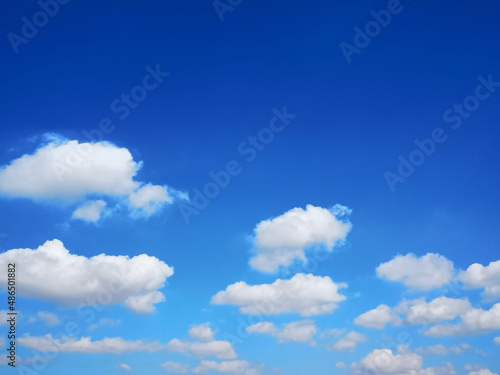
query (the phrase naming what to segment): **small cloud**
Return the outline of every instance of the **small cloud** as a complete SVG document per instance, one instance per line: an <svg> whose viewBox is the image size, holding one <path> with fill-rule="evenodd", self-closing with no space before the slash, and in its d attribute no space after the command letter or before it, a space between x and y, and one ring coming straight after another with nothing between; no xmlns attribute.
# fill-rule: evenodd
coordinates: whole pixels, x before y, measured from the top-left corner
<svg viewBox="0 0 500 375"><path fill-rule="evenodd" d="M185 364L182 364L178 362L170 361L168 361L161 364L161 365L167 373L179 374L183 374L188 373L189 369L189 365Z"/></svg>
<svg viewBox="0 0 500 375"><path fill-rule="evenodd" d="M119 365L120 368L128 371L131 371L131 367L127 364L123 363Z"/></svg>
<svg viewBox="0 0 500 375"><path fill-rule="evenodd" d="M120 320L109 319L107 318L102 318L96 323L90 324L87 328L88 331L92 331L100 327L112 327L118 325L120 322Z"/></svg>
<svg viewBox="0 0 500 375"><path fill-rule="evenodd" d="M343 362L338 362L335 364L335 368L340 369L345 369L346 367L345 363Z"/></svg>
<svg viewBox="0 0 500 375"><path fill-rule="evenodd" d="M57 325L61 323L58 317L54 314L47 312L41 311L37 313L37 317L42 321L48 326L53 326Z"/></svg>
<svg viewBox="0 0 500 375"><path fill-rule="evenodd" d="M93 201L89 201L85 203L74 211L72 215L72 219L79 219L90 222L97 222L101 218L104 209L107 205L105 201L101 200L97 200Z"/></svg>

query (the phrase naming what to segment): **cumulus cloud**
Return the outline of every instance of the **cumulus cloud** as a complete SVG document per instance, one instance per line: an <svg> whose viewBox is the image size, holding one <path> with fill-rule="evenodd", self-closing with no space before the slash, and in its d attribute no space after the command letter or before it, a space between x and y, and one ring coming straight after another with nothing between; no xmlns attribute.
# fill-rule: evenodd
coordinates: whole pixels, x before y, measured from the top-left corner
<svg viewBox="0 0 500 375"><path fill-rule="evenodd" d="M410 351L408 347L400 345L396 355L389 349L376 349L363 358L357 363L353 363L351 367L354 374L365 374L367 373L379 375L391 374L396 375L457 375L452 365L448 363L441 367L432 367L424 369L422 367L423 360L422 357Z"/></svg>
<svg viewBox="0 0 500 375"><path fill-rule="evenodd" d="M123 363L119 365L120 368L128 371L131 371L131 367L127 364Z"/></svg>
<svg viewBox="0 0 500 375"><path fill-rule="evenodd" d="M294 260L307 261L305 251L309 248L320 245L331 251L335 245L343 241L351 228L350 223L344 222L342 218L348 216L350 209L339 205L329 209L307 205L305 210L301 208L295 208L273 219L260 222L254 230L254 246L255 256L250 259L250 265L259 271L271 273L277 271L280 266L287 267L291 265Z"/></svg>
<svg viewBox="0 0 500 375"><path fill-rule="evenodd" d="M72 215L72 219L79 219L90 222L97 222L101 218L103 211L107 204L104 200L92 200L85 203L74 211Z"/></svg>
<svg viewBox="0 0 500 375"><path fill-rule="evenodd" d="M466 350L473 348L470 345L464 343L456 345L449 347L445 347L444 345L440 344L424 347L417 348L415 351L420 354L427 355L425 354L438 355L446 355L451 353L454 354L460 354Z"/></svg>
<svg viewBox="0 0 500 375"><path fill-rule="evenodd" d="M165 186L146 184L133 179L143 164L134 161L128 149L118 147L108 142L80 143L75 140L67 140L60 137L53 137L50 142L41 146L32 154L27 154L0 168L0 195L31 199L36 201L45 200L55 200L69 204L81 202L86 202L74 211L73 217L88 221L97 221L101 216L104 198L125 201L132 211L147 217L157 212L167 204L172 203L174 196L182 196L174 190ZM89 199L96 196L103 198L97 201Z"/></svg>
<svg viewBox="0 0 500 375"><path fill-rule="evenodd" d="M68 306L77 306L83 303L97 303L103 305L108 305L122 303L137 313L150 313L154 311L154 304L164 300L163 294L157 290L162 288L167 278L173 275L173 268L156 258L143 254L130 258L126 256L110 256L102 254L89 258L70 253L58 239L46 242L35 250L29 249L14 249L0 254L0 268L5 269L8 263L15 262L19 264L17 274L17 285L19 294L27 297L59 303ZM0 286L6 290L6 280L0 280Z"/></svg>
<svg viewBox="0 0 500 375"><path fill-rule="evenodd" d="M410 324L426 324L438 322L446 320L451 320L466 313L471 307L470 302L466 299L456 299L445 297L439 297L428 303L421 301L418 302L409 308L406 314L406 321Z"/></svg>
<svg viewBox="0 0 500 375"><path fill-rule="evenodd" d="M460 317L461 319L459 323L455 324L444 324L432 326L424 332L425 335L432 336L460 336L480 334L494 331L500 329L500 303L493 305L490 310L485 310L477 308L471 308Z"/></svg>
<svg viewBox="0 0 500 375"><path fill-rule="evenodd" d="M390 261L379 265L376 270L377 276L381 278L385 278L392 281L400 282L410 288L418 290L428 290L441 287L453 279L453 263L439 254L429 253L419 258L410 253L404 256L399 255Z"/></svg>
<svg viewBox="0 0 500 375"><path fill-rule="evenodd" d="M254 333L267 334L277 338L280 343L288 342L292 341L297 342L313 342L313 337L317 332L317 328L312 320L302 320L285 324L282 329L280 329L270 322L260 322L256 324L248 326L245 330L249 333Z"/></svg>
<svg viewBox="0 0 500 375"><path fill-rule="evenodd" d="M0 310L0 326L10 324L6 321L9 319L8 310Z"/></svg>
<svg viewBox="0 0 500 375"><path fill-rule="evenodd" d="M59 319L55 314L47 312L41 311L37 313L37 317L42 321L48 326L53 326L57 325L61 323Z"/></svg>
<svg viewBox="0 0 500 375"><path fill-rule="evenodd" d="M172 202L172 197L169 195L166 187L157 185L147 184L129 195L129 200L130 206L141 213L143 213L148 216L154 213L160 209L164 204Z"/></svg>
<svg viewBox="0 0 500 375"><path fill-rule="evenodd" d="M253 367L251 363L247 361L241 360L237 360L217 362L213 361L202 360L197 367L193 369L193 374L205 374L212 369L221 373L244 375L261 375L261 371L258 367Z"/></svg>
<svg viewBox="0 0 500 375"><path fill-rule="evenodd" d="M191 356L200 357L214 356L219 359L234 359L237 357L230 342L217 340L206 342L195 342L176 339L172 339L165 347L169 351Z"/></svg>
<svg viewBox="0 0 500 375"><path fill-rule="evenodd" d="M345 300L345 296L338 293L339 289L347 287L344 283L335 284L329 277L315 276L311 274L298 273L288 280L279 279L271 284L249 285L244 282L239 282L229 285L225 291L219 291L211 300L212 304L221 305L226 304L239 306L242 314L267 314L271 315L296 312L302 316L307 316L331 313L336 308L338 303Z"/></svg>
<svg viewBox="0 0 500 375"><path fill-rule="evenodd" d="M118 325L120 322L120 320L111 319L107 318L102 318L96 323L90 324L87 328L88 331L92 331L98 328L103 327L112 327Z"/></svg>
<svg viewBox="0 0 500 375"><path fill-rule="evenodd" d="M205 324L198 325L193 327L189 329L188 334L190 337L196 340L208 342L209 341L213 341L214 339L214 333L208 323L203 323Z"/></svg>
<svg viewBox="0 0 500 375"><path fill-rule="evenodd" d="M387 323L397 326L402 324L415 325L422 325L440 322L447 320L452 320L466 313L471 307L470 302L466 299L455 299L447 297L439 297L427 303L424 299L406 300L402 301L398 306L391 308L386 305L380 305L375 308L364 313L354 319L354 324L368 328L383 329Z"/></svg>
<svg viewBox="0 0 500 375"><path fill-rule="evenodd" d="M354 324L368 328L383 329L388 322L394 325L398 325L401 320L392 310L389 306L383 304L378 306L374 309L368 311L360 315L354 319Z"/></svg>
<svg viewBox="0 0 500 375"><path fill-rule="evenodd" d="M360 342L364 342L366 341L366 337L358 332L352 331L347 334L341 339L334 344L333 349L334 351L338 351L349 350L353 351L358 343Z"/></svg>
<svg viewBox="0 0 500 375"><path fill-rule="evenodd" d="M140 351L154 352L162 350L163 346L156 342L149 342L141 340L133 341L126 341L119 337L111 338L105 338L99 341L91 341L91 337L83 337L79 339L72 337L54 338L50 334L38 337L34 336L26 335L18 339L20 345L32 349L49 352L82 353L107 353L120 354L126 352L142 352Z"/></svg>
<svg viewBox="0 0 500 375"><path fill-rule="evenodd" d="M161 365L166 372L168 373L179 374L183 374L188 373L189 369L189 365L185 364L182 364L178 362L170 361L168 361L161 364Z"/></svg>
<svg viewBox="0 0 500 375"><path fill-rule="evenodd" d="M467 288L484 288L483 295L486 300L495 300L500 298L500 260L498 261L492 262L486 267L477 263L470 265L467 270L459 273L458 278Z"/></svg>
<svg viewBox="0 0 500 375"><path fill-rule="evenodd" d="M492 372L488 369L484 368L485 369L482 369L474 371L471 371L467 374L470 375L497 375L497 374Z"/></svg>

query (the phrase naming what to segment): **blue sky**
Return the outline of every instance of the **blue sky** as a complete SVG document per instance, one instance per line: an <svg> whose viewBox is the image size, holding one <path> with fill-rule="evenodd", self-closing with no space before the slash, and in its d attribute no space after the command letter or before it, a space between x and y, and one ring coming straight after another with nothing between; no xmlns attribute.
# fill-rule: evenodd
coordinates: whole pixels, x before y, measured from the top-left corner
<svg viewBox="0 0 500 375"><path fill-rule="evenodd" d="M498 2L443 1L277 2L229 0L212 1L88 2L45 0L6 4L0 18L1 35L0 172L0 332L2 373L47 374L129 373L244 374L450 374L487 375L499 373L498 356L500 347L499 168L500 51L495 47L500 31ZM16 262L16 369L8 366L7 264Z"/></svg>

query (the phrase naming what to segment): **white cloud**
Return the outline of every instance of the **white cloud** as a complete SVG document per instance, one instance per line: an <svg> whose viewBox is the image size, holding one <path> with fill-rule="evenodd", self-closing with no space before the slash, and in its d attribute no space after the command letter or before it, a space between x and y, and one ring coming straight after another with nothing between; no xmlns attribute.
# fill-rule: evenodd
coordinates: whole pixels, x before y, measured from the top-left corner
<svg viewBox="0 0 500 375"><path fill-rule="evenodd" d="M486 310L474 308L470 308L465 314L461 315L461 321L456 324L444 324L432 326L424 332L425 335L432 336L455 336L472 335L491 332L500 329L500 303L493 305L490 310Z"/></svg>
<svg viewBox="0 0 500 375"><path fill-rule="evenodd" d="M211 303L218 305L226 304L239 306L242 314L276 314L296 312L303 316L307 316L331 313L337 307L337 303L345 300L345 296L338 293L338 289L348 287L343 283L336 284L328 277L315 276L311 274L298 273L288 280L279 279L271 284L249 285L244 282L238 282L227 287L225 291L221 291L212 297Z"/></svg>
<svg viewBox="0 0 500 375"><path fill-rule="evenodd" d="M127 364L123 363L119 365L120 368L128 371L131 371L131 367Z"/></svg>
<svg viewBox="0 0 500 375"><path fill-rule="evenodd" d="M214 333L208 323L207 323L196 326L195 326L189 329L188 334L190 337L196 340L208 342L209 341L213 341L214 339Z"/></svg>
<svg viewBox="0 0 500 375"><path fill-rule="evenodd" d="M469 372L468 375L497 375L497 374L492 372L488 369L479 369L481 370L473 371Z"/></svg>
<svg viewBox="0 0 500 375"><path fill-rule="evenodd" d="M282 329L280 329L270 322L261 322L247 327L246 331L250 333L255 333L268 334L277 338L280 343L288 342L292 341L297 342L313 342L313 337L317 332L317 328L312 320L302 320L285 324Z"/></svg>
<svg viewBox="0 0 500 375"><path fill-rule="evenodd" d="M37 313L37 317L41 320L48 326L53 326L57 325L61 323L58 317L54 314L47 312L41 311Z"/></svg>
<svg viewBox="0 0 500 375"><path fill-rule="evenodd" d="M340 369L345 369L346 367L345 363L343 362L338 362L335 364L335 368Z"/></svg>
<svg viewBox="0 0 500 375"><path fill-rule="evenodd" d="M261 373L260 369L252 366L251 362L240 360L225 361L219 362L202 360L196 368L192 369L194 374L206 374L210 370L215 370L221 373L244 375L260 375Z"/></svg>
<svg viewBox="0 0 500 375"><path fill-rule="evenodd" d="M332 350L337 351L349 350L353 351L356 347L357 343L366 341L366 337L358 332L352 331L347 334L340 340L335 343Z"/></svg>
<svg viewBox="0 0 500 375"><path fill-rule="evenodd" d="M107 318L102 318L96 323L90 324L87 328L88 331L92 331L98 328L103 327L112 327L118 325L120 322L120 320L116 320Z"/></svg>
<svg viewBox="0 0 500 375"><path fill-rule="evenodd" d="M130 206L139 212L144 214L147 216L159 211L164 205L172 202L173 198L169 195L166 187L157 185L147 184L129 195L129 200Z"/></svg>
<svg viewBox="0 0 500 375"><path fill-rule="evenodd" d="M450 320L466 313L471 307L470 302L466 299L456 299L445 297L439 297L428 303L422 301L415 304L409 308L406 314L406 322L413 325L418 324L426 324L438 322L445 320Z"/></svg>
<svg viewBox="0 0 500 375"><path fill-rule="evenodd" d="M454 319L468 312L471 308L470 302L466 299L456 299L445 297L439 297L427 303L424 299L406 300L402 301L398 306L391 308L386 305L380 305L374 309L367 311L354 319L354 324L369 328L383 329L387 323L397 326L402 324L417 325L422 325Z"/></svg>
<svg viewBox="0 0 500 375"><path fill-rule="evenodd" d="M196 342L186 341L177 339L173 339L165 346L168 351L174 352L186 355L191 355L197 357L201 357L214 356L219 359L234 359L237 357L231 344L226 341L222 341Z"/></svg>
<svg viewBox="0 0 500 375"><path fill-rule="evenodd" d="M182 374L188 373L189 369L189 365L185 364L182 364L178 362L170 361L168 361L161 364L161 365L167 373Z"/></svg>
<svg viewBox="0 0 500 375"><path fill-rule="evenodd" d="M401 282L410 288L420 290L428 290L440 287L452 280L453 276L453 263L439 254L429 253L419 258L410 253L404 256L399 255L390 261L379 265L376 270L378 277L388 279L388 280Z"/></svg>
<svg viewBox="0 0 500 375"><path fill-rule="evenodd" d="M324 208L307 205L305 210L301 208L295 208L273 219L260 222L254 230L255 234L254 243L255 256L250 259L250 265L259 271L271 273L276 271L281 266L287 267L291 265L293 261L297 259L305 263L307 259L304 251L313 246L322 245L331 251L336 244L344 240L351 227L349 223L343 222L339 218L347 215L351 212L348 208L338 205L329 210Z"/></svg>
<svg viewBox="0 0 500 375"><path fill-rule="evenodd" d="M398 325L400 323L401 319L393 312L389 306L383 304L378 306L374 309L368 311L360 315L354 319L354 324L368 328L383 329L388 322L394 325Z"/></svg>
<svg viewBox="0 0 500 375"><path fill-rule="evenodd" d="M0 310L0 326L4 325L8 325L9 323L6 321L9 319L8 310Z"/></svg>
<svg viewBox="0 0 500 375"><path fill-rule="evenodd" d="M38 337L26 335L18 339L20 345L31 349L35 349L39 351L72 353L107 353L120 354L126 352L138 352L143 351L154 352L162 350L163 346L156 342L149 342L141 340L133 341L126 341L119 337L111 338L105 338L99 341L91 341L91 337L84 337L77 339L72 337L54 338L50 334Z"/></svg>
<svg viewBox="0 0 500 375"><path fill-rule="evenodd" d="M472 348L470 345L464 343L456 345L450 347L446 347L441 344L434 345L430 346L418 348L414 350L419 353L424 355L428 354L435 355L446 355L451 353L456 354L460 354L464 351Z"/></svg>
<svg viewBox="0 0 500 375"><path fill-rule="evenodd" d="M498 345L500 345L500 335L499 337L495 337L493 340L494 343Z"/></svg>
<svg viewBox="0 0 500 375"><path fill-rule="evenodd" d="M104 200L95 200L93 201L88 201L74 211L72 215L72 219L80 219L85 221L94 222L98 221L101 217L103 211L107 204Z"/></svg>
<svg viewBox="0 0 500 375"><path fill-rule="evenodd" d="M395 356L390 349L376 349L358 362L351 365L354 374L364 374L368 373L372 374L381 375L389 374L396 375L457 375L451 364L447 363L442 367L435 367L424 369L421 367L423 362L422 357L410 351L407 346L398 346L398 352Z"/></svg>
<svg viewBox="0 0 500 375"><path fill-rule="evenodd" d="M50 301L69 306L77 306L82 303L107 305L123 303L137 313L148 313L154 311L154 304L164 299L163 294L157 290L163 287L167 278L173 274L173 269L163 262L154 257L143 254L130 258L126 256L110 256L102 254L90 258L75 255L70 253L58 239L46 242L35 250L27 249L14 249L0 254L0 268L5 269L8 263L14 261L18 264L17 281L18 290L20 294L27 297ZM6 290L6 279L0 281L0 286Z"/></svg>
<svg viewBox="0 0 500 375"><path fill-rule="evenodd" d="M476 263L469 266L467 270L459 273L458 278L468 288L484 288L483 296L488 300L495 300L500 298L500 259L499 261L491 262L488 266L484 267L483 265Z"/></svg>
<svg viewBox="0 0 500 375"><path fill-rule="evenodd" d="M36 201L43 200L55 200L69 204L84 201L96 196L113 200L122 200L127 203L133 212L148 216L160 210L164 205L172 202L174 197L182 197L177 192L164 186L145 184L133 179L143 164L134 161L128 149L118 147L108 142L86 143L80 143L75 140L70 141L57 136L31 154L27 154L0 168L0 195L32 199ZM89 201L75 211L72 217L94 222L99 219L103 205L94 201ZM173 194L169 195L169 189Z"/></svg>

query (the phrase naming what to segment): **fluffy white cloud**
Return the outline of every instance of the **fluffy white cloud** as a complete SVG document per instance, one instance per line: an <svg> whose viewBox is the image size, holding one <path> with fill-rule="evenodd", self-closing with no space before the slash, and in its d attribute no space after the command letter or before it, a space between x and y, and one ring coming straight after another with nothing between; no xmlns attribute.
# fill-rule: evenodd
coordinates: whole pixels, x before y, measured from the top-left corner
<svg viewBox="0 0 500 375"><path fill-rule="evenodd" d="M346 367L345 363L343 362L338 362L335 364L335 368L340 369L345 369Z"/></svg>
<svg viewBox="0 0 500 375"><path fill-rule="evenodd" d="M306 263L305 249L321 244L331 251L336 243L344 241L351 227L349 223L341 221L339 218L348 214L350 210L345 207L338 205L329 210L324 208L307 205L305 210L301 208L295 208L273 219L260 222L254 230L255 234L254 243L255 256L250 259L250 265L254 268L263 272L275 272L281 266L288 267L297 259Z"/></svg>
<svg viewBox="0 0 500 375"><path fill-rule="evenodd" d="M136 210L140 213L144 213L147 217L148 216L158 211L164 205L172 202L173 198L169 195L166 187L157 185L147 184L129 195L129 200L130 206Z"/></svg>
<svg viewBox="0 0 500 375"><path fill-rule="evenodd" d="M424 369L422 367L423 360L422 357L410 351L407 346L398 346L398 352L395 356L390 349L376 349L358 362L351 365L354 374L365 374L367 373L379 375L391 374L398 375L457 375L451 364L447 363L442 367L435 367Z"/></svg>
<svg viewBox="0 0 500 375"><path fill-rule="evenodd" d="M54 338L50 334L44 336L38 337L26 335L18 339L20 345L31 349L35 349L39 351L72 353L109 353L120 354L126 352L138 352L143 351L154 352L162 350L164 346L156 342L149 342L141 340L133 341L126 341L119 337L111 338L105 338L99 341L91 341L91 337L84 337L77 339L72 337Z"/></svg>
<svg viewBox="0 0 500 375"><path fill-rule="evenodd" d="M226 341L217 341L217 340L206 342L194 342L176 339L173 339L165 346L168 351L174 352L186 355L191 355L197 357L201 357L214 356L219 359L234 359L237 357L231 344Z"/></svg>
<svg viewBox="0 0 500 375"><path fill-rule="evenodd" d="M196 326L195 326L189 329L188 334L190 337L196 340L208 342L206 341L213 341L214 339L214 333L208 323L206 323Z"/></svg>
<svg viewBox="0 0 500 375"><path fill-rule="evenodd" d="M467 270L459 273L458 278L468 288L484 288L483 296L488 300L500 299L500 259L499 261L491 262L488 266L484 267L483 265L476 263L469 266Z"/></svg>
<svg viewBox="0 0 500 375"><path fill-rule="evenodd" d="M94 200L93 201L89 201L85 203L74 211L72 215L72 219L80 219L85 221L94 222L98 221L101 217L103 211L107 204L104 200Z"/></svg>
<svg viewBox="0 0 500 375"><path fill-rule="evenodd" d="M340 340L335 343L332 350L337 351L350 350L354 350L357 344L357 343L366 341L366 337L358 332L352 331L347 334Z"/></svg>
<svg viewBox="0 0 500 375"><path fill-rule="evenodd" d="M310 342L313 340L313 336L317 333L317 328L313 321L307 320L288 323L284 325L282 329L280 329L270 322L261 322L247 327L246 331L250 333L255 333L268 334L277 338L279 342L283 343L292 341L297 342Z"/></svg>
<svg viewBox="0 0 500 375"><path fill-rule="evenodd" d="M497 375L497 374L492 372L488 369L479 369L481 370L473 371L469 372L468 375Z"/></svg>
<svg viewBox="0 0 500 375"><path fill-rule="evenodd" d="M125 370L130 371L132 370L130 366L127 364L123 363L119 365L120 368Z"/></svg>
<svg viewBox="0 0 500 375"><path fill-rule="evenodd" d="M261 373L260 369L252 366L251 362L240 360L225 361L219 362L202 360L198 366L193 369L193 374L206 374L210 370L215 370L221 373L244 375L260 375Z"/></svg>
<svg viewBox="0 0 500 375"><path fill-rule="evenodd" d="M0 310L0 326L10 324L6 321L9 319L8 310Z"/></svg>
<svg viewBox="0 0 500 375"><path fill-rule="evenodd" d="M456 324L444 324L432 326L424 332L425 335L432 336L455 336L472 335L491 332L500 329L500 303L493 305L490 310L486 310L475 308L470 308L465 314L461 315L461 321Z"/></svg>
<svg viewBox="0 0 500 375"><path fill-rule="evenodd" d="M161 365L167 373L182 374L188 373L189 369L189 365L185 364L182 364L178 362L170 361L168 361L161 364Z"/></svg>
<svg viewBox="0 0 500 375"><path fill-rule="evenodd" d="M37 313L37 317L41 320L48 326L53 326L57 325L61 323L59 319L55 314L47 312L41 311Z"/></svg>
<svg viewBox="0 0 500 375"><path fill-rule="evenodd" d="M470 302L466 299L456 299L445 297L439 297L428 303L422 301L418 302L409 308L406 314L406 322L413 325L420 324L426 324L438 322L446 320L451 320L466 313L471 307Z"/></svg>
<svg viewBox="0 0 500 375"><path fill-rule="evenodd" d="M110 256L102 254L89 258L72 254L66 249L61 241L55 240L46 242L35 250L29 249L14 249L0 254L0 269L6 269L8 263L14 262L18 265L17 278L18 293L23 296L60 303L69 306L77 306L82 303L107 305L121 303L138 313L148 313L154 311L154 304L164 299L163 294L157 290L163 287L167 278L173 274L173 269L163 262L154 257L143 254L130 258L126 256ZM6 278L0 281L1 288L6 289Z"/></svg>
<svg viewBox="0 0 500 375"><path fill-rule="evenodd" d="M354 324L369 328L383 329L388 322L395 326L403 324L416 325L422 325L439 322L447 320L451 320L468 312L471 308L470 302L466 299L456 299L445 297L439 297L427 303L424 299L408 300L404 300L398 306L391 308L386 305L380 305L374 309L367 311L354 319Z"/></svg>
<svg viewBox="0 0 500 375"><path fill-rule="evenodd" d="M391 323L394 325L398 325L401 320L392 310L389 306L383 304L378 306L374 309L368 311L360 315L354 319L354 324L365 327L370 328L383 329L387 323Z"/></svg>
<svg viewBox="0 0 500 375"><path fill-rule="evenodd" d="M381 278L385 278L389 280L401 282L412 289L423 290L428 290L440 287L452 280L453 276L453 263L439 254L429 253L419 258L410 253L404 256L399 255L390 261L379 265L376 270L377 276Z"/></svg>
<svg viewBox="0 0 500 375"><path fill-rule="evenodd" d="M80 202L94 196L105 197L115 200L120 199L127 202L132 211L147 216L159 211L164 205L173 202L173 196L180 196L177 192L164 186L147 184L134 180L134 177L143 164L134 161L130 152L125 148L121 148L107 142L87 143L80 143L75 140L69 141L60 137L55 137L48 143L42 146L32 154L23 156L0 168L0 195L38 200L55 200L70 203ZM103 206L101 200L88 202L73 212L73 217L89 221L95 221L99 219ZM168 194L170 189L174 195Z"/></svg>
<svg viewBox="0 0 500 375"><path fill-rule="evenodd" d="M456 354L460 354L464 351L472 348L470 345L464 343L456 345L450 347L446 347L441 344L434 345L415 349L416 352L423 355L427 354L438 355L446 355L450 353Z"/></svg>
<svg viewBox="0 0 500 375"><path fill-rule="evenodd" d="M219 305L226 304L240 306L241 313L248 314L276 314L296 312L303 316L307 316L331 313L337 307L337 303L345 300L345 296L338 293L338 289L348 287L343 283L336 284L327 276L323 277L300 273L287 280L278 279L271 284L249 285L244 282L238 282L227 287L225 291L221 291L212 297L211 303Z"/></svg>
<svg viewBox="0 0 500 375"><path fill-rule="evenodd" d="M120 322L120 320L116 320L107 318L102 318L96 323L90 324L87 328L88 331L92 331L100 327L112 327L118 325Z"/></svg>

